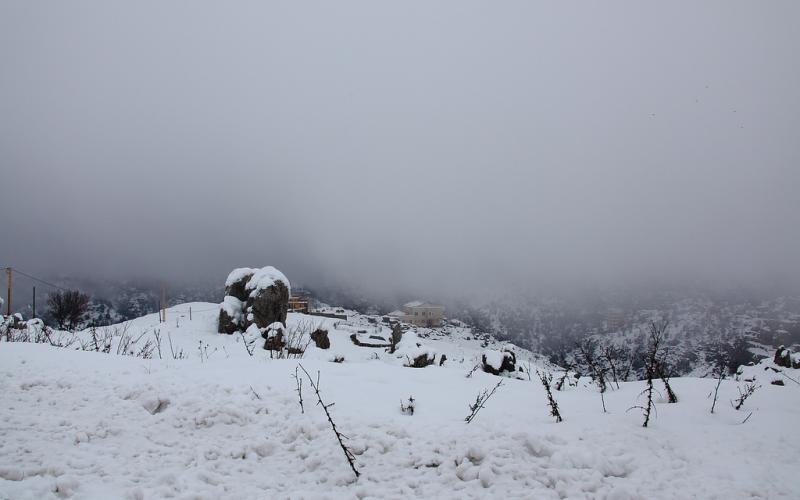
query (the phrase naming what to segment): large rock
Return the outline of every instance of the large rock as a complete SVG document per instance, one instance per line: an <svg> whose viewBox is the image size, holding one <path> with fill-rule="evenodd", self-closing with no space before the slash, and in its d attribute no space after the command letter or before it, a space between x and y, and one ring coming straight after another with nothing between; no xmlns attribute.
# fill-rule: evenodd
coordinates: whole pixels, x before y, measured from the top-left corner
<svg viewBox="0 0 800 500"><path fill-rule="evenodd" d="M218 332L229 334L239 331L243 331L254 324L262 330L277 322L284 324L287 316L290 293L290 284L287 278L279 271L273 267L269 266L260 269L242 268L236 269L229 274L225 284L226 295L221 307L218 325Z"/></svg>

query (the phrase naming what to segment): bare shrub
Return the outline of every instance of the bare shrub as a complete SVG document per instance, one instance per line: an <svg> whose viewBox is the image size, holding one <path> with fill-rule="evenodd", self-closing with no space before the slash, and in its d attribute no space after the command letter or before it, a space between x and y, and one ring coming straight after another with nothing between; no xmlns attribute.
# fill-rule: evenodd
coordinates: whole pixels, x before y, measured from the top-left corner
<svg viewBox="0 0 800 500"><path fill-rule="evenodd" d="M503 383L501 379L489 392L486 388L478 394L474 403L469 405L470 411L469 415L465 418L465 422L468 424L472 422L476 417L480 409L484 408L486 403L496 391Z"/></svg>
<svg viewBox="0 0 800 500"><path fill-rule="evenodd" d="M400 405L401 413L412 416L415 411L415 404L416 400L411 395L405 403L402 400Z"/></svg>
<svg viewBox="0 0 800 500"><path fill-rule="evenodd" d="M179 360L188 358L188 354L184 353L183 349L176 350L171 339L171 335L168 331L168 340L170 348L170 352L173 360Z"/></svg>
<svg viewBox="0 0 800 500"><path fill-rule="evenodd" d="M298 367L295 367L295 371L293 377L295 381L296 387L295 391L298 395L299 401L299 405L301 410L301 414L304 414L304 405L302 393L303 379L298 374Z"/></svg>
<svg viewBox="0 0 800 500"><path fill-rule="evenodd" d="M217 347L210 351L209 350L210 345L207 343L205 343L201 340L198 345L198 354L200 358L201 363L209 360L209 357L217 351Z"/></svg>
<svg viewBox="0 0 800 500"><path fill-rule="evenodd" d="M239 333L242 339L243 345L247 352L249 356L253 357L255 350L255 344L258 339L252 338L248 338L243 331L239 330L238 334Z"/></svg>
<svg viewBox="0 0 800 500"><path fill-rule="evenodd" d="M555 418L557 423L562 421L557 401L554 398L551 390L552 374L547 371L542 371L536 370L536 373L540 380L545 390L548 400L548 404L550 408L550 414Z"/></svg>
<svg viewBox="0 0 800 500"><path fill-rule="evenodd" d="M284 328L281 341L273 344L274 348L269 349L271 359L302 359L305 353L312 340L311 334L318 329L319 324L310 320L303 320L288 327Z"/></svg>
<svg viewBox="0 0 800 500"><path fill-rule="evenodd" d="M750 382L745 385L744 390L740 387L738 387L739 396L736 400L731 402L732 406L737 410L741 409L745 402L756 390L760 388L755 382Z"/></svg>

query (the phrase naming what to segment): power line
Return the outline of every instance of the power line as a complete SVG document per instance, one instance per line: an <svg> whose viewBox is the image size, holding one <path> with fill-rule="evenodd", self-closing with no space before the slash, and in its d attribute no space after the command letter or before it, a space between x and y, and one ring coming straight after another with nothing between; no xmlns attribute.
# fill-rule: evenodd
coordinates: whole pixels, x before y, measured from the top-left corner
<svg viewBox="0 0 800 500"><path fill-rule="evenodd" d="M9 266L1 267L0 268L11 268L14 273L24 276L32 280L42 284L59 290L66 291L72 291L68 289L52 283L42 279L19 270L18 268L14 268ZM192 311L195 312L206 312L218 310L218 307L212 308ZM179 313L187 313L190 311L172 311Z"/></svg>
<svg viewBox="0 0 800 500"><path fill-rule="evenodd" d="M68 289L54 284L41 279L21 271L16 268L12 268L13 272L21 275L38 282L45 285L64 291L69 291Z"/></svg>

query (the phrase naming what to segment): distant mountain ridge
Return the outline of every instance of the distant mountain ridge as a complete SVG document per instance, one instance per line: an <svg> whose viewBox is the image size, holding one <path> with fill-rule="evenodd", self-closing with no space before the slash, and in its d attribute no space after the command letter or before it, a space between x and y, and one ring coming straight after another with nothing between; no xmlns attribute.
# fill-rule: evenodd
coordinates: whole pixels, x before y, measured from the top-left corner
<svg viewBox="0 0 800 500"><path fill-rule="evenodd" d="M486 333L548 357L556 364L575 356L577 345L588 338L601 345L624 347L634 352L641 349L650 321L663 319L669 321L668 340L675 375L706 375L722 355L730 366L739 366L768 355L780 345L800 347L800 296L765 296L755 293L716 293L693 290L670 290L643 293L598 292L578 298L549 297L510 293L481 301L443 300L446 316L463 321L476 331ZM158 311L160 284L154 280L92 282L87 280L61 278L54 282L61 286L78 289L92 296L85 324L102 326L139 317ZM401 293L391 298L376 298L356 288L330 287L305 287L314 301L370 314L386 314L405 302L419 297ZM218 282L190 285L172 285L167 288L167 306L190 302L221 302L224 288ZM17 308L27 317L30 308L16 299ZM46 312L46 296L41 296L38 311Z"/></svg>

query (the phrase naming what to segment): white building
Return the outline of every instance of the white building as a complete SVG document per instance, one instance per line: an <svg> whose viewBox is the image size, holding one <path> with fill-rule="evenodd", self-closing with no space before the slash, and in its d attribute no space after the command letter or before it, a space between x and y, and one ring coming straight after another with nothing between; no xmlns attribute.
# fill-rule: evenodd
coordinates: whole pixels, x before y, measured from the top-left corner
<svg viewBox="0 0 800 500"><path fill-rule="evenodd" d="M402 317L399 315L400 311L390 312L390 316L398 317L401 321L412 324L416 326L433 327L440 326L443 320L444 306L420 301L413 301L403 305Z"/></svg>

